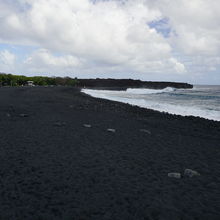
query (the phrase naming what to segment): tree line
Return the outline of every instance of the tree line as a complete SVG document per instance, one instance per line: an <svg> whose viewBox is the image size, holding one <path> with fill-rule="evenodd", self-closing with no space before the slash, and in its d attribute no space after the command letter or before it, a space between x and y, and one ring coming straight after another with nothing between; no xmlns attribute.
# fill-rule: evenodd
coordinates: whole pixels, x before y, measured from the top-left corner
<svg viewBox="0 0 220 220"><path fill-rule="evenodd" d="M29 77L21 75L16 75L0 73L0 86L24 86L28 84L28 81L33 81L33 84L36 85L44 86L49 85L63 85L73 86L77 85L78 81L77 78L63 77L51 77L37 76Z"/></svg>

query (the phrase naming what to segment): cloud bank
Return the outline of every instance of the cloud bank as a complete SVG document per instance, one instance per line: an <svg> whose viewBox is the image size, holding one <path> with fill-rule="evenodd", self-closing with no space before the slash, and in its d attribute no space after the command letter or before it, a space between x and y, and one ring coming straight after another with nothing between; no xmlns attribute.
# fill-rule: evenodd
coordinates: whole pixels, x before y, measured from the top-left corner
<svg viewBox="0 0 220 220"><path fill-rule="evenodd" d="M211 74L214 80L219 79L220 53L220 4L219 0L208 1L204 0L178 0L174 1L168 0L127 0L122 1L111 0L107 1L71 0L13 0L6 1L0 0L1 15L0 20L0 43L9 46L0 50L0 71L20 71L32 74L43 73L65 75L98 77L105 73L107 77L128 78L157 78L187 79L192 81L199 77L201 80ZM29 50L22 49L19 55L13 47L33 48Z"/></svg>

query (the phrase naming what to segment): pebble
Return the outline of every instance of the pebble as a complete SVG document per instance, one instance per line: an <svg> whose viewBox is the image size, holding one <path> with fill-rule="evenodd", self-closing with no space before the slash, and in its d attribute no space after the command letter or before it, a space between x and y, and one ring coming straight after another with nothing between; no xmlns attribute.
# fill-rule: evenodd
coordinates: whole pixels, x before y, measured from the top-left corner
<svg viewBox="0 0 220 220"><path fill-rule="evenodd" d="M92 126L89 124L84 124L83 126L87 128L91 128Z"/></svg>
<svg viewBox="0 0 220 220"><path fill-rule="evenodd" d="M57 122L53 124L54 126L61 127L66 125L66 123L64 122Z"/></svg>
<svg viewBox="0 0 220 220"><path fill-rule="evenodd" d="M168 177L180 179L181 178L181 174L180 173L172 172L173 173L168 173Z"/></svg>
<svg viewBox="0 0 220 220"><path fill-rule="evenodd" d="M23 114L19 114L20 117L28 117L28 114L27 114L21 113Z"/></svg>
<svg viewBox="0 0 220 220"><path fill-rule="evenodd" d="M106 130L109 132L115 133L116 131L117 130L113 129L110 128Z"/></svg>
<svg viewBox="0 0 220 220"><path fill-rule="evenodd" d="M146 133L150 135L151 133L152 132L146 129L140 129L140 132L142 132Z"/></svg>

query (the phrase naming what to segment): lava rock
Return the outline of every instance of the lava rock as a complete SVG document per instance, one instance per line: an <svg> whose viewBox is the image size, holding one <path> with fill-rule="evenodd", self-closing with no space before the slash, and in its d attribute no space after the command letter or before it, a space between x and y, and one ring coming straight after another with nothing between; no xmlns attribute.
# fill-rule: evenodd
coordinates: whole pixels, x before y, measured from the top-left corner
<svg viewBox="0 0 220 220"><path fill-rule="evenodd" d="M185 169L184 174L184 176L189 177L200 176L200 174L198 172L191 169Z"/></svg>
<svg viewBox="0 0 220 220"><path fill-rule="evenodd" d="M113 129L110 128L106 130L109 132L115 133L116 131L117 130Z"/></svg>
<svg viewBox="0 0 220 220"><path fill-rule="evenodd" d="M18 115L21 117L28 117L30 115L26 114L23 113Z"/></svg>
<svg viewBox="0 0 220 220"><path fill-rule="evenodd" d="M140 129L140 132L142 132L146 133L150 135L151 133L152 132L146 129Z"/></svg>
<svg viewBox="0 0 220 220"><path fill-rule="evenodd" d="M67 126L66 125L66 123L64 122L55 122L53 125L57 127Z"/></svg>
<svg viewBox="0 0 220 220"><path fill-rule="evenodd" d="M172 173L168 173L168 177L180 179L181 178L181 174L176 172L170 172Z"/></svg>

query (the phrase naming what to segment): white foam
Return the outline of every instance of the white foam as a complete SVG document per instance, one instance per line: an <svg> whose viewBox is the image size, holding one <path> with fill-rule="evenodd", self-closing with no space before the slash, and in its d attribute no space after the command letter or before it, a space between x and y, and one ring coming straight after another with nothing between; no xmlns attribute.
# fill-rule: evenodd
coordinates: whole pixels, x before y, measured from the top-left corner
<svg viewBox="0 0 220 220"><path fill-rule="evenodd" d="M128 88L128 89L124 91L106 90L100 90L86 89L82 89L82 92L89 94L93 96L94 95L99 95L99 97L103 95L103 94L112 95L140 95L153 94L157 94L173 92L177 89L171 87L167 87L163 89L150 89L138 88L136 89L132 88Z"/></svg>
<svg viewBox="0 0 220 220"><path fill-rule="evenodd" d="M99 90L83 89L82 92L83 92L94 97L107 99L110 100L117 101L130 104L133 105L142 107L155 110L162 112L167 112L171 114L173 114L185 116L196 116L212 120L220 121L220 112L218 111L202 108L201 108L197 106L190 105L188 106L167 103L150 100L148 100L141 98L139 98L144 96L140 96L137 98L136 94L141 95L148 94L154 94L167 92L171 92L176 91L172 88L167 88L162 90L158 90L152 91L152 89L128 89L125 91L119 91Z"/></svg>
<svg viewBox="0 0 220 220"><path fill-rule="evenodd" d="M139 88L141 89L137 88L139 89L128 88L126 91L126 93L139 94L157 94L171 92L175 91L175 88L169 87L167 87L163 89L147 89Z"/></svg>

